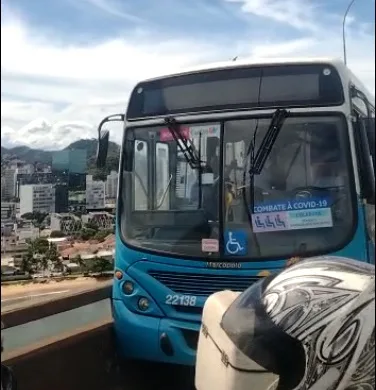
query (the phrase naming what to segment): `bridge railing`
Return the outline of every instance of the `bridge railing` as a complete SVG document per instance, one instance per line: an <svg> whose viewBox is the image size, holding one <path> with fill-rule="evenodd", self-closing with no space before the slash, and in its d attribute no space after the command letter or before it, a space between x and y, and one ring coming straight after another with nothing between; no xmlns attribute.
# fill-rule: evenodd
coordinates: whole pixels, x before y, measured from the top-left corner
<svg viewBox="0 0 376 390"><path fill-rule="evenodd" d="M5 328L2 332L4 340L4 351L1 356L3 365L11 366L19 383L19 389L32 390L51 390L114 389L117 381L114 369L116 365L116 359L113 347L112 322L110 303L111 287L112 283L108 282L105 286L56 299L5 312L1 315Z"/></svg>

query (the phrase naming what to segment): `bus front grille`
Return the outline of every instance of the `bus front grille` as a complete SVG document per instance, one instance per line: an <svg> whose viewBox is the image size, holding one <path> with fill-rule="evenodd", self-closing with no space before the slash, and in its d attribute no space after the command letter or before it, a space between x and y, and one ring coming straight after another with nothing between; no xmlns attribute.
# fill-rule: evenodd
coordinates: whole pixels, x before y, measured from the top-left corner
<svg viewBox="0 0 376 390"><path fill-rule="evenodd" d="M176 293L187 295L208 296L216 292L224 290L243 291L260 278L256 276L226 275L210 274L184 273L177 273L171 272L150 270L148 273L159 282Z"/></svg>

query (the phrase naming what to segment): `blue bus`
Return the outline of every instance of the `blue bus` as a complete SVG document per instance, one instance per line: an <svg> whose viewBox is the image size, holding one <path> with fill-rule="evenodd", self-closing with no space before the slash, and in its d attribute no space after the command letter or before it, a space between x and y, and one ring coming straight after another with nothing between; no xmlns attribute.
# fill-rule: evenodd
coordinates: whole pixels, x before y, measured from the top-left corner
<svg viewBox="0 0 376 390"><path fill-rule="evenodd" d="M204 302L210 294L225 289L242 291L259 278L281 270L292 261L311 256L329 254L343 256L374 264L375 145L374 98L341 61L328 59L296 60L259 63L237 61L213 65L139 82L131 93L126 113L107 117L100 123L97 162L99 168L105 166L110 132L104 126L110 122L121 121L124 127L119 174L114 281L112 297L112 309L117 347L122 358L193 365Z"/></svg>

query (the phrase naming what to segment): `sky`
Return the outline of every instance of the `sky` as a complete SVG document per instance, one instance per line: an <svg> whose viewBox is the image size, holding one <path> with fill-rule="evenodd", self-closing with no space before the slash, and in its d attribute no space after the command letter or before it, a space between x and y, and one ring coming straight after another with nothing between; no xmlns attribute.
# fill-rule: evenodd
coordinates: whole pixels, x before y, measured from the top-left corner
<svg viewBox="0 0 376 390"><path fill-rule="evenodd" d="M240 59L250 59L280 57L312 57L317 56L342 57L342 18L350 0L55 0L1 0L1 141L3 146L9 147L21 145L52 150L61 149L77 139L96 137L96 126L105 115L125 112L129 94L135 84L145 78L165 74L193 65L233 59L236 55ZM375 0L356 0L346 18L347 64L374 94L375 88ZM118 126L111 130L111 140L120 142L122 129Z"/></svg>

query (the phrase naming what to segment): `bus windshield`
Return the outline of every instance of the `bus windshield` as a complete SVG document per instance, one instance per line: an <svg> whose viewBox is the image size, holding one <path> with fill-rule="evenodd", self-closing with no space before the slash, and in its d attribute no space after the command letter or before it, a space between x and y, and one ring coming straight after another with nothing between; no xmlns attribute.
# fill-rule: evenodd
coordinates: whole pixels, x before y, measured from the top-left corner
<svg viewBox="0 0 376 390"><path fill-rule="evenodd" d="M132 160L123 164L121 196L121 230L124 239L129 245L154 252L201 259L209 256L249 261L264 258L278 258L332 251L346 244L353 231L355 217L353 180L345 117L339 114L309 115L290 116L286 119L270 154L260 175L255 176L252 195L248 172L251 159L247 152L250 141L255 140L255 150L261 142L270 123L271 117L257 117L213 123L180 125L181 135L199 151L204 168L199 181L199 169L192 169L168 129L161 127L128 128L126 135L126 143L132 145ZM224 130L221 139L221 126ZM253 202L254 209L249 208Z"/></svg>
<svg viewBox="0 0 376 390"><path fill-rule="evenodd" d="M249 165L251 160L247 153L248 144L255 138L256 149L263 139L270 122L270 118L229 121L225 123L224 150L224 168L231 165L235 167L225 181L228 185L223 190L231 193L227 197L228 201L225 205L224 224L225 256L242 256L256 258L282 258L292 256L304 256L334 251L344 246L351 237L353 231L355 210L353 206L354 192L346 122L343 115L290 116L286 119L262 171L254 177L253 194L250 193ZM250 207L253 202L253 214Z"/></svg>
<svg viewBox="0 0 376 390"><path fill-rule="evenodd" d="M121 225L124 238L129 244L146 249L187 256L202 256L202 240L209 239L219 241L219 222L220 162L219 158L220 140L220 124L196 124L188 126L180 126L180 135L200 153L204 174L199 179L199 169L192 168L183 152L167 127L153 127L128 129L126 135L134 149L129 152L133 157L131 167L123 167L122 215ZM217 256L218 249L212 255Z"/></svg>

